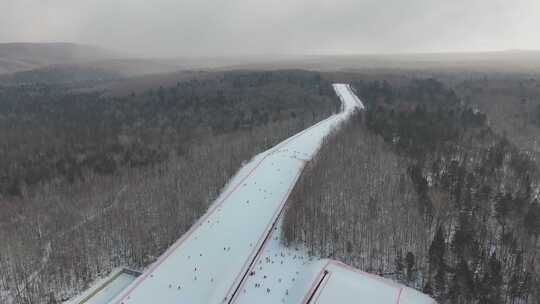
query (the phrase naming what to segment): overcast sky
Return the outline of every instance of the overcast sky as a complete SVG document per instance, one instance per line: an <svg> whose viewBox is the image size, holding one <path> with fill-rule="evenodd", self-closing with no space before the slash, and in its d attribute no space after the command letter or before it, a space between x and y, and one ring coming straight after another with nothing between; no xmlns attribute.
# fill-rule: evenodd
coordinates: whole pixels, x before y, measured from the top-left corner
<svg viewBox="0 0 540 304"><path fill-rule="evenodd" d="M269 54L318 54L471 51L517 49L540 49L540 0L250 0L0 0L0 42L29 41L61 41L93 44L114 49L155 56Z"/></svg>

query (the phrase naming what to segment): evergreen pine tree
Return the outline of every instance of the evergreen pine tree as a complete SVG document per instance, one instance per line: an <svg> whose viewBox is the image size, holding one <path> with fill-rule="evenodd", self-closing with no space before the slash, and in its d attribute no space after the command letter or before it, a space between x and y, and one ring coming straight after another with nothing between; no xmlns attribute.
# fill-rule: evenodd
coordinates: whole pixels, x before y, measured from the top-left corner
<svg viewBox="0 0 540 304"><path fill-rule="evenodd" d="M526 214L524 218L524 225L526 230L529 235L536 237L540 234L540 205L537 200L534 200L529 206Z"/></svg>
<svg viewBox="0 0 540 304"><path fill-rule="evenodd" d="M403 278L403 260L401 250L398 250L395 260L395 265L396 269L395 271L397 279L400 280Z"/></svg>
<svg viewBox="0 0 540 304"><path fill-rule="evenodd" d="M433 295L433 290L431 284L432 283L428 280L424 286L422 290L422 292L429 295Z"/></svg>
<svg viewBox="0 0 540 304"><path fill-rule="evenodd" d="M482 281L482 291L480 294L480 304L500 304L504 302L501 295L501 289L503 285L502 268L500 261L498 260L495 251L491 256L488 263L487 268Z"/></svg>
<svg viewBox="0 0 540 304"><path fill-rule="evenodd" d="M456 278L459 290L459 292L464 298L468 300L472 298L474 291L474 280L472 271L469 268L468 263L464 259L460 259L459 263L457 264L455 273L454 277Z"/></svg>
<svg viewBox="0 0 540 304"><path fill-rule="evenodd" d="M413 281L414 277L415 257L413 253L412 252L408 252L406 256L406 271L407 279L409 282Z"/></svg>
<svg viewBox="0 0 540 304"><path fill-rule="evenodd" d="M429 249L429 262L430 276L434 273L435 275L433 281L433 294L436 299L441 300L446 296L446 270L444 258L446 247L445 243L444 232L441 226L439 226L432 242Z"/></svg>
<svg viewBox="0 0 540 304"><path fill-rule="evenodd" d="M440 225L437 230L428 252L430 268L433 272L441 268L440 266L444 264L445 246L445 241L443 228Z"/></svg>
<svg viewBox="0 0 540 304"><path fill-rule="evenodd" d="M440 301L441 303L445 299L447 295L446 290L446 271L444 267L442 267L438 269L436 274L434 278L434 288L433 293L436 299Z"/></svg>

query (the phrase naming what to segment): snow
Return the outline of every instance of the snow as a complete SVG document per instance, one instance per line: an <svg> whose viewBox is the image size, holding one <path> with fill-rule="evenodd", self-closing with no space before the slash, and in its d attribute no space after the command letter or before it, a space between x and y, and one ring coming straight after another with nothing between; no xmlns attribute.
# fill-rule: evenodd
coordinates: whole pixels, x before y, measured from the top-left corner
<svg viewBox="0 0 540 304"><path fill-rule="evenodd" d="M119 268L114 270L107 276L99 280L92 284L93 287L87 290L82 294L73 299L69 300L66 304L107 304L115 297L119 295L125 288L135 281L137 277L134 272Z"/></svg>
<svg viewBox="0 0 540 304"><path fill-rule="evenodd" d="M114 304L173 303L301 303L310 292L322 273L333 273L330 277L324 276L326 287L320 294L319 299L327 302L340 303L340 301L332 301L332 297L341 292L343 298L350 294L347 302L359 299L360 290L372 290L364 284L369 281L367 277L348 270L337 269L332 261L311 259L305 254L305 250L285 248L280 241L280 219L287 199L306 163L316 153L324 138L356 109L363 109L363 105L347 84L335 84L334 88L342 103L342 111L295 135L255 157L239 171L204 216L137 279L110 303ZM358 283L365 287L359 290ZM377 279L373 282L379 288ZM408 291L405 296L410 298Z"/></svg>
<svg viewBox="0 0 540 304"><path fill-rule="evenodd" d="M132 276L125 273L122 273L113 281L100 291L93 297L88 301L84 304L106 304L116 296L137 278Z"/></svg>
<svg viewBox="0 0 540 304"><path fill-rule="evenodd" d="M310 303L328 304L339 303L349 303L354 302L358 303L401 304L430 304L435 303L433 299L417 291L412 289L374 275L362 272L335 261L329 261L325 269L327 272L319 287L312 295L312 300ZM362 299L361 303L358 299Z"/></svg>
<svg viewBox="0 0 540 304"><path fill-rule="evenodd" d="M316 278L327 262L326 260L320 260L307 256L306 251L301 248L289 248L284 246L281 241L280 221L274 229L270 238L261 254L250 271L250 274L242 285L237 296L231 303L301 303Z"/></svg>

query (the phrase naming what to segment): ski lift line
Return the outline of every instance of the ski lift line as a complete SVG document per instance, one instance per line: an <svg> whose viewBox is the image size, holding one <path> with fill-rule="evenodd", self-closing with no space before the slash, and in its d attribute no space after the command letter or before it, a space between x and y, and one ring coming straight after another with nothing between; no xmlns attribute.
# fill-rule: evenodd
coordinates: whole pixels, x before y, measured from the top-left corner
<svg viewBox="0 0 540 304"><path fill-rule="evenodd" d="M324 267L321 270L312 284L312 285L308 291L305 295L304 298L301 303L304 304L308 304L311 300L324 279L328 272L327 268L331 261L328 261Z"/></svg>
<svg viewBox="0 0 540 304"><path fill-rule="evenodd" d="M301 174L306 163L304 162L302 166L298 171L284 196L281 201L280 206L276 211L271 221L265 231L265 235L264 240L261 238L257 244L255 255L251 254L249 259L246 262L242 269L246 269L241 271L235 280L233 284L227 293L227 295L230 293L234 286L237 286L232 294L229 298L229 304L233 303L237 300L238 291L242 289L245 284L247 276L252 270L256 262L267 245L273 230L281 217L285 209L286 204L291 193L295 185ZM237 284L238 278L241 274L242 276L241 280ZM262 239L263 241L260 246L259 244ZM247 269L245 268L249 261Z"/></svg>
<svg viewBox="0 0 540 304"><path fill-rule="evenodd" d="M206 221L208 217L214 213L217 208L223 204L244 182L247 178L251 176L254 171L259 168L263 161L278 150L289 143L293 140L314 128L336 117L333 115L311 126L283 141L272 149L262 158L257 163L222 199L212 205L207 213L204 215L181 237L153 264L151 265L149 270L136 281L114 304L120 304L143 282L153 273L155 269L161 265L183 242L191 236L202 223Z"/></svg>
<svg viewBox="0 0 540 304"><path fill-rule="evenodd" d="M332 273L327 271L326 273L325 271L325 275L321 281L322 284L317 288L317 292L316 292L317 295L313 303L316 304L318 303L319 298L323 292L326 286L330 280ZM315 294L315 293L313 294L314 296Z"/></svg>
<svg viewBox="0 0 540 304"><path fill-rule="evenodd" d="M397 295L396 304L399 304L400 302L402 292L404 288L404 286L400 287L400 288Z"/></svg>

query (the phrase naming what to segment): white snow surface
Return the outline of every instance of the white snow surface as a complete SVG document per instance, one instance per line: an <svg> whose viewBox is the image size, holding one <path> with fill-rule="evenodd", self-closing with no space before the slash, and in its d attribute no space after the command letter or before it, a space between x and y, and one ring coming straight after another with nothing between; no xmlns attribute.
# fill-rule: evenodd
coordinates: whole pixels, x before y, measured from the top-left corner
<svg viewBox="0 0 540 304"><path fill-rule="evenodd" d="M124 290L128 286L135 281L136 277L126 272L120 268L115 269L107 276L98 280L92 284L92 287L76 297L64 303L67 304L107 304Z"/></svg>
<svg viewBox="0 0 540 304"><path fill-rule="evenodd" d="M116 296L137 278L126 273L122 273L103 289L100 291L88 301L84 304L106 304Z"/></svg>
<svg viewBox="0 0 540 304"><path fill-rule="evenodd" d="M336 261L328 261L321 273L325 273L317 288L311 294L310 303L315 304L354 303L411 304L432 304L436 302L429 297L415 290L393 282L378 276L360 271Z"/></svg>
<svg viewBox="0 0 540 304"><path fill-rule="evenodd" d="M363 105L347 84L334 84L334 88L342 103L342 111L291 137L271 149L256 156L238 172L204 216L183 236L176 242L134 282L110 303L114 304L177 303L187 304L234 303L314 303L315 296L318 303L432 303L431 298L393 283L383 283L381 278L352 270L338 262L309 258L302 249L286 248L281 244L280 221L285 203L306 162L312 158L319 148L324 138L356 109L364 109Z"/></svg>

